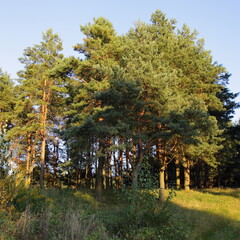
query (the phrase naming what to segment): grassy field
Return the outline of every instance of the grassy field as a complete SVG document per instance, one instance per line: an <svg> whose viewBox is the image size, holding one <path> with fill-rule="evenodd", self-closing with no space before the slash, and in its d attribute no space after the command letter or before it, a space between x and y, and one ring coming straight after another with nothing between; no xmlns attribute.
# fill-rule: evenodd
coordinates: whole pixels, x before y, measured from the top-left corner
<svg viewBox="0 0 240 240"><path fill-rule="evenodd" d="M46 190L43 194L33 189L31 192L27 191L20 192L13 202L13 204L8 206L7 211L0 211L0 240L32 240L36 239L67 240L179 240L240 240L240 189L213 189L197 191L196 190L186 191L176 191L170 199L165 204L161 204L156 198L148 194L141 193L136 196L131 194L107 193L102 203L98 203L93 196L93 192L86 192L74 190Z"/></svg>
<svg viewBox="0 0 240 240"><path fill-rule="evenodd" d="M175 197L171 201L171 202L176 210L177 215L173 215L175 220L180 219L180 223L182 221L186 224L187 222L189 232L186 237L187 239L216 240L240 240L240 189L207 189L209 190L195 191L178 191Z"/></svg>

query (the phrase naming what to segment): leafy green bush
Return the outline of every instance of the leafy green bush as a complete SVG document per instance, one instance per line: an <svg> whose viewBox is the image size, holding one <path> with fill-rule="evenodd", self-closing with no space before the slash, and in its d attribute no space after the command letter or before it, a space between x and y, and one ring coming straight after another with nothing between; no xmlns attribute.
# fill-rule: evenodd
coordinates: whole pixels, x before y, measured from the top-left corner
<svg viewBox="0 0 240 240"><path fill-rule="evenodd" d="M119 208L106 211L106 210L99 213L99 217L103 222L107 229L111 234L123 239L135 240L136 239L152 239L154 240L161 239L161 232L168 222L170 215L167 206L161 204L154 194L146 190L130 191L124 191L122 196L122 200L123 205ZM126 203L126 198L128 200ZM121 199L118 200L121 202Z"/></svg>
<svg viewBox="0 0 240 240"><path fill-rule="evenodd" d="M32 212L36 213L44 210L52 201L50 198L48 198L42 194L41 194L39 189L30 189L22 188L18 190L16 195L15 196L12 201L12 205L16 208L17 211L22 212L23 212L29 207L31 211Z"/></svg>
<svg viewBox="0 0 240 240"><path fill-rule="evenodd" d="M3 211L9 211L10 209L9 210L10 205L9 205L13 200L14 197L16 193L16 189L17 189L15 185L15 180L13 176L9 176L5 178L0 180L0 212Z"/></svg>

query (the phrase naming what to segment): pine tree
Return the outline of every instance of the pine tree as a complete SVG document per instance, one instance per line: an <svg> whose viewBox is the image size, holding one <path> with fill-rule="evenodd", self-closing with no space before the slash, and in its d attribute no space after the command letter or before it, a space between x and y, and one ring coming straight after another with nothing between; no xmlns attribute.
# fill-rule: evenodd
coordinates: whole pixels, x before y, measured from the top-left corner
<svg viewBox="0 0 240 240"><path fill-rule="evenodd" d="M90 169L89 160L92 161L88 156L93 155L97 156L97 181L96 190L97 198L101 200L103 185L103 174L106 163L107 148L110 140L107 133L103 131L99 124L100 118L97 117L98 112L102 110L102 103L94 96L99 92L103 91L109 88L109 80L113 77L115 69L118 65L119 58L122 51L121 38L117 36L111 23L107 20L103 18L94 19L94 22L81 27L81 31L84 33L86 37L83 44L77 44L74 49L85 56L84 60L79 62L78 66L74 71L74 75L75 81L72 81L72 86L77 86L77 91L72 89L74 87L68 86L71 93L69 100L72 104L68 113L68 130L65 135L70 140L71 138L70 153L75 159L78 155L85 156L86 169ZM96 153L94 154L90 154L90 149ZM76 149L76 145L80 146Z"/></svg>
<svg viewBox="0 0 240 240"><path fill-rule="evenodd" d="M24 102L29 102L30 112L26 115L33 118L34 125L30 124L30 128L34 128L33 131L36 132L41 143L40 158L41 173L40 174L40 187L43 188L44 186L45 151L46 147L46 141L50 125L48 124L52 123L52 115L54 115L52 108L54 98L59 94L56 93L61 91L61 78L57 77L54 72L54 68L60 63L63 56L60 52L62 49L62 43L58 35L53 33L54 32L50 29L45 33L43 35L43 41L39 44L24 50L23 56L19 61L25 65L25 70L19 72L20 82L22 86L22 98ZM32 130L25 129L27 133L31 132ZM29 142L30 135L28 135L28 140Z"/></svg>
<svg viewBox="0 0 240 240"><path fill-rule="evenodd" d="M12 80L11 80L9 74L5 73L0 69L0 178L4 175L6 168L9 163L10 155L10 143L11 143L10 139L7 139L7 135L8 131L12 128L13 113L13 109L15 104L14 85Z"/></svg>

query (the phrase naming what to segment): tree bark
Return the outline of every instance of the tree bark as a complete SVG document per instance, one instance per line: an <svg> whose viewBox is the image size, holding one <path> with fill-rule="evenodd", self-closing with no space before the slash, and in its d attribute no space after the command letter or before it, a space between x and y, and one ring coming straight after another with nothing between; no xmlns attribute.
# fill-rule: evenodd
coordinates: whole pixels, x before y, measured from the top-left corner
<svg viewBox="0 0 240 240"><path fill-rule="evenodd" d="M183 159L184 173L184 189L186 190L190 190L190 164L188 159L184 157Z"/></svg>
<svg viewBox="0 0 240 240"><path fill-rule="evenodd" d="M118 188L120 188L120 190L123 186L123 179L122 172L123 156L123 152L121 149L119 152L118 167ZM121 144L122 144L121 140L120 143Z"/></svg>
<svg viewBox="0 0 240 240"><path fill-rule="evenodd" d="M31 135L29 132L27 135L27 151L26 166L26 173L25 186L28 187L30 186L31 180L31 175L30 171L31 165L31 151L32 153L31 148Z"/></svg>
<svg viewBox="0 0 240 240"><path fill-rule="evenodd" d="M165 178L164 174L166 166L165 159L163 155L162 148L162 146L161 139L158 139L156 147L156 153L157 159L160 164L159 175L159 197L161 201L164 201L165 199Z"/></svg>
<svg viewBox="0 0 240 240"><path fill-rule="evenodd" d="M138 175L141 164L139 163L135 165L132 172L133 173L132 180L132 188L135 192L137 190L138 186Z"/></svg>
<svg viewBox="0 0 240 240"><path fill-rule="evenodd" d="M48 110L47 105L47 82L46 78L44 79L43 90L42 102L43 101L41 108L41 129L40 131L42 143L41 141L41 151L40 162L41 166L40 179L40 188L44 189L44 174L45 160L45 156L46 138L46 128L47 110Z"/></svg>
<svg viewBox="0 0 240 240"><path fill-rule="evenodd" d="M42 136L41 151L40 162L41 166L40 177L40 188L43 189L44 187L44 176L45 160L45 154L46 140L45 131L43 131Z"/></svg>
<svg viewBox="0 0 240 240"><path fill-rule="evenodd" d="M179 190L181 186L180 183L180 164L178 156L177 156L175 161L176 171L176 189Z"/></svg>
<svg viewBox="0 0 240 240"><path fill-rule="evenodd" d="M168 189L169 187L169 176L168 171L168 167L166 164L165 169L164 174L165 172L164 176L165 174L165 189ZM167 162L166 158L168 157L164 156L165 159L164 162Z"/></svg>
<svg viewBox="0 0 240 240"><path fill-rule="evenodd" d="M133 191L136 191L138 187L138 175L141 165L143 161L143 153L142 149L141 144L138 144L138 153L135 164L134 165L133 170L132 183L132 187Z"/></svg>
<svg viewBox="0 0 240 240"><path fill-rule="evenodd" d="M159 186L160 184L159 192L160 196L160 200L163 201L165 200L165 178L164 174L165 170L165 167L162 166L160 169L159 176L159 184L160 182Z"/></svg>
<svg viewBox="0 0 240 240"><path fill-rule="evenodd" d="M101 156L99 157L96 179L96 197L97 201L102 201L103 185L103 175L104 175L103 173L105 161L105 156ZM101 154L103 154L104 149L103 142L102 144L100 139L99 144L99 146Z"/></svg>

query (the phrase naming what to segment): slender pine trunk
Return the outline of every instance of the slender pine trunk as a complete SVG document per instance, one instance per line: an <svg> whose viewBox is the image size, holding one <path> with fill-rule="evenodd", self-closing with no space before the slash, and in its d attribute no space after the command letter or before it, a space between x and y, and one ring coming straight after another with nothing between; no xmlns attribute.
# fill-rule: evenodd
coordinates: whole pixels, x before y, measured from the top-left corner
<svg viewBox="0 0 240 240"><path fill-rule="evenodd" d="M158 139L158 141L156 147L156 153L157 159L160 164L159 175L159 195L161 202L165 200L165 170L166 166L165 159L163 155L163 148L162 144L161 139Z"/></svg>
<svg viewBox="0 0 240 240"><path fill-rule="evenodd" d="M184 189L186 190L190 190L190 163L188 159L184 157L183 159L184 175Z"/></svg>
<svg viewBox="0 0 240 240"><path fill-rule="evenodd" d="M176 189L179 190L181 186L180 179L180 164L179 157L177 156L175 161L176 171L175 169L176 173L175 172L176 175Z"/></svg>
<svg viewBox="0 0 240 240"><path fill-rule="evenodd" d="M43 133L41 147L41 151L40 162L41 166L40 177L40 188L43 189L44 187L44 180L45 164L45 152L46 142L46 138L45 133Z"/></svg>
<svg viewBox="0 0 240 240"><path fill-rule="evenodd" d="M123 178L122 173L123 157L123 152L121 149L119 152L118 167L118 177L119 175L118 179L119 185L118 187L121 189L123 186ZM122 144L121 140L119 143Z"/></svg>
<svg viewBox="0 0 240 240"><path fill-rule="evenodd" d="M105 156L100 156L98 160L98 165L96 179L96 197L97 201L102 201L103 187L104 166L105 162ZM99 148L102 155L104 151L104 144L100 142L102 141L100 139L99 144Z"/></svg>
<svg viewBox="0 0 240 240"><path fill-rule="evenodd" d="M133 192L134 191L136 191L138 187L138 176L141 165L143 161L143 153L142 149L141 144L138 144L138 154L136 160L136 162L133 168L132 185Z"/></svg>
<svg viewBox="0 0 240 240"><path fill-rule="evenodd" d="M43 102L41 108L41 129L40 131L42 143L41 141L41 151L40 162L41 166L40 177L40 188L43 189L44 187L44 175L45 161L45 157L46 151L45 153L46 143L46 125L48 110L48 104L50 100L50 93L51 93L50 89L47 89L52 85L48 86L47 85L47 79L44 79L43 90L43 96L42 98Z"/></svg>
<svg viewBox="0 0 240 240"><path fill-rule="evenodd" d="M26 173L25 186L28 187L30 186L31 180L31 175L30 171L31 165L31 151L32 153L31 148L31 135L29 132L27 135L27 151L26 166Z"/></svg>
<svg viewBox="0 0 240 240"><path fill-rule="evenodd" d="M163 167L160 168L159 177L159 184L160 182L159 186L160 184L159 192L160 196L160 200L163 201L165 200L165 175L164 177L165 168Z"/></svg>
<svg viewBox="0 0 240 240"><path fill-rule="evenodd" d="M135 192L138 187L138 175L141 164L139 163L135 165L132 172L133 173L132 180L132 188Z"/></svg>

